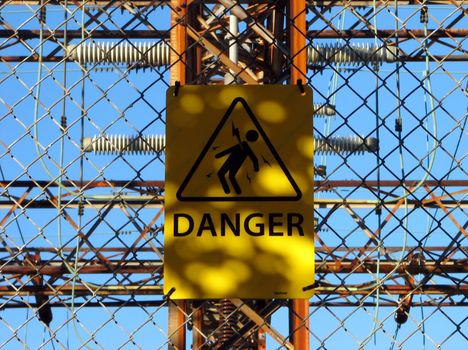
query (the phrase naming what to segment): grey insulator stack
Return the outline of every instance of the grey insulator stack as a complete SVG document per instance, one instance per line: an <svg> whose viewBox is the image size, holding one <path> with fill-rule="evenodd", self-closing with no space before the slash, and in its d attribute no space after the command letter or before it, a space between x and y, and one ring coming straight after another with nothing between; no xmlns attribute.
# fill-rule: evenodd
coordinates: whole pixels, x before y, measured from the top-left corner
<svg viewBox="0 0 468 350"><path fill-rule="evenodd" d="M378 139L372 137L370 138L363 138L356 136L344 136L342 137L316 138L314 140L314 153L317 154L362 154L365 152L373 152L377 151L379 146Z"/></svg>
<svg viewBox="0 0 468 350"><path fill-rule="evenodd" d="M148 154L155 154L164 151L166 142L165 135L132 136L120 135L109 135L105 136L97 136L85 138L83 140L83 145L84 151L96 154L118 154L122 153L127 154L141 155Z"/></svg>
<svg viewBox="0 0 468 350"><path fill-rule="evenodd" d="M84 138L83 143L84 152L91 152L95 154L132 154L137 155L152 154L156 154L165 150L166 140L165 135L128 136L124 135L109 135L105 136L97 136ZM314 149L316 154L347 154L351 153L358 154L362 154L365 152L375 152L378 148L378 140L375 138L363 138L356 136L346 136L346 137L314 138Z"/></svg>
<svg viewBox="0 0 468 350"><path fill-rule="evenodd" d="M77 45L68 45L66 49L66 54L72 59L84 64L110 63L132 65L138 63L153 67L166 66L170 64L170 47L165 41L153 42L129 42L88 42ZM309 64L314 64L337 63L344 65L352 65L356 66L365 63L372 63L378 65L384 62L395 62L398 57L398 52L396 47L391 47L385 46L377 47L368 43L354 43L350 44L338 43L332 43L330 44L322 44L309 46L307 52Z"/></svg>
<svg viewBox="0 0 468 350"><path fill-rule="evenodd" d="M386 47L388 46L377 47L368 43L354 43L350 44L340 43L332 43L330 44L322 44L309 46L307 51L308 61L309 64L338 64L348 66L355 66L362 65L366 63L371 63L375 65L380 65L385 62L389 63L397 61L398 55L397 47Z"/></svg>
<svg viewBox="0 0 468 350"><path fill-rule="evenodd" d="M77 61L81 64L88 64L109 63L130 65L137 64L154 67L166 66L170 64L170 49L166 42L161 41L159 42L88 42L77 45L67 45L66 52L70 58Z"/></svg>

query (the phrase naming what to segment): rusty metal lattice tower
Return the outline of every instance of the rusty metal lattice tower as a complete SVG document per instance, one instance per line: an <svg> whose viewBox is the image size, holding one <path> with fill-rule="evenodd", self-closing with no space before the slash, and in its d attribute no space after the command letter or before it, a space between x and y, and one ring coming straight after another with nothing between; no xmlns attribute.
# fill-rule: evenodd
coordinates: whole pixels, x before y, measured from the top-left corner
<svg viewBox="0 0 468 350"><path fill-rule="evenodd" d="M108 1L100 0L0 0L0 324L0 348L53 348L288 349L389 348L462 349L467 339L467 240L466 101L467 88L466 3L460 0L328 1L284 0L165 0ZM310 300L203 300L175 301L162 293L163 278L165 105L163 95L170 84L295 84L299 81L314 88L315 185L316 269L315 296Z"/></svg>

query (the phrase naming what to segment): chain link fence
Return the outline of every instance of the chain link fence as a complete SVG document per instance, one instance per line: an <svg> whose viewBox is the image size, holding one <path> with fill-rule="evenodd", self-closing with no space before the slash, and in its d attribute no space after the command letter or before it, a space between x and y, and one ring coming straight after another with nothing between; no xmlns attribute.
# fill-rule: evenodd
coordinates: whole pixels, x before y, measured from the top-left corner
<svg viewBox="0 0 468 350"><path fill-rule="evenodd" d="M462 0L350 1L200 1L8 0L0 2L0 273L0 348L5 349L280 349L463 349L467 343L467 181L466 160L467 83L466 6ZM296 84L298 78L314 90L316 275L315 292L304 314L286 300L198 300L174 301L162 292L164 251L165 91L173 84Z"/></svg>

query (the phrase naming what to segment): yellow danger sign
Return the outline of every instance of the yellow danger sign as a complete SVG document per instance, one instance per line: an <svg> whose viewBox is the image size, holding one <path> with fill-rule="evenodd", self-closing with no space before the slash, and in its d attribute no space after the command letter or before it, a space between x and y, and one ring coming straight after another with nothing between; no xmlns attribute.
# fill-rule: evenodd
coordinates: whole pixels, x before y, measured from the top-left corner
<svg viewBox="0 0 468 350"><path fill-rule="evenodd" d="M297 86L266 85L262 86L184 86L167 91L166 150L164 293L175 299L259 298L310 298L313 292L308 288L314 281L313 194L313 142L312 119L313 115L312 92L309 87L302 93Z"/></svg>

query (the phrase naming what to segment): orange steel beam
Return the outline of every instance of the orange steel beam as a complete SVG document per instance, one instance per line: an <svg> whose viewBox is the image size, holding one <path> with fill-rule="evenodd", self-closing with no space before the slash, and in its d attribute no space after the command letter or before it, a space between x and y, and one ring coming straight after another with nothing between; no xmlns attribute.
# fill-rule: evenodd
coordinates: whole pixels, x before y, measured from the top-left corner
<svg viewBox="0 0 468 350"><path fill-rule="evenodd" d="M186 85L186 75L187 67L186 55L187 47L187 22L188 4L192 1L188 0L170 0L171 13L170 48L170 85L175 85L177 81L181 85ZM181 350L185 349L186 343L186 330L185 325L186 321L185 314L185 301L170 301L168 316L168 331L170 339L169 349L174 350Z"/></svg>
<svg viewBox="0 0 468 350"><path fill-rule="evenodd" d="M192 333L192 349L195 350L200 350L202 349L204 344L205 344L205 340L203 332L203 305L200 306L196 308L194 306L192 309L193 328Z"/></svg>
<svg viewBox="0 0 468 350"><path fill-rule="evenodd" d="M115 205L120 204L130 207L138 208L142 207L149 208L161 208L164 203L164 197L155 195L141 196L135 194L133 198L127 197L124 201L117 196L114 198L109 195L109 199L90 199L83 203L77 200L65 201L64 205L69 209L82 207L83 209L90 208L94 209L107 207L111 204ZM314 208L323 209L329 209L333 208L337 205L341 208L345 206L356 209L374 209L378 204L372 200L364 199L354 199L350 200L342 199L317 199L314 203ZM46 199L36 200L38 199L24 200L21 210L32 209L56 209L55 205ZM468 200L464 199L458 200L445 200L441 202L448 208L452 208L463 209L468 208ZM420 200L408 200L408 208L440 208L436 201L428 203L424 203ZM0 200L0 209L9 208L15 204L12 200ZM396 204L391 202L384 205L385 209L393 208Z"/></svg>
<svg viewBox="0 0 468 350"><path fill-rule="evenodd" d="M257 332L258 343L257 346L257 350L266 350L266 333L265 331L261 326Z"/></svg>
<svg viewBox="0 0 468 350"><path fill-rule="evenodd" d="M339 300L330 301L326 300L312 301L310 303L310 307L374 307L377 303L371 300L367 301L351 301L343 298ZM106 307L147 307L157 307L166 306L167 304L165 300L149 300L125 301L122 300L118 301L104 301ZM457 307L468 306L468 302L464 301L459 301L455 302L449 301L443 301L436 299L437 300L421 301L413 301L411 306L414 307L432 307L436 306L441 308L450 307ZM28 307L36 308L41 305L31 302L26 303L16 299L15 302L2 305L2 310L7 309L22 309ZM85 308L95 307L102 308L103 302L93 302L89 301L83 302L75 302L73 305L77 308L87 307ZM71 309L72 305L70 302L60 301L62 302L49 301L50 308L67 307ZM379 307L398 307L398 302L396 301L379 301ZM193 345L192 349L201 350ZM261 348L261 350L266 350L265 348Z"/></svg>
<svg viewBox="0 0 468 350"><path fill-rule="evenodd" d="M306 36L307 32L306 19L306 0L289 0L289 25L290 47L291 70L290 73L290 83L295 84L300 78L304 84L307 82L307 48ZM289 308L289 332L291 335L291 341L295 349L306 350L310 350L309 329L309 300L305 299L296 299L290 301Z"/></svg>
<svg viewBox="0 0 468 350"><path fill-rule="evenodd" d="M413 264L409 261L400 262L395 260L380 260L378 263L375 259L367 258L359 262L349 259L340 259L336 261L326 261L316 260L316 273L325 274L373 273L378 270L382 273L386 273L393 272L403 274L445 274L468 273L468 266L463 259L426 260L418 264ZM128 261L124 266L120 266L121 263L119 259L110 260L107 264L103 264L102 261L91 259L77 260L77 268L80 274L110 274L114 275L123 274L150 274L157 278L162 272L163 265L162 260L150 260ZM62 260L49 261L44 259L39 263L34 263L25 258L23 262L3 258L0 261L0 272L4 275L40 275L61 276L70 272L64 265ZM464 250L468 249L467 247L461 247L460 250ZM40 250L31 252L35 254L40 252Z"/></svg>
<svg viewBox="0 0 468 350"><path fill-rule="evenodd" d="M427 33L422 29L408 29L404 28L399 30L391 29L377 29L377 36L380 38L387 38L391 39L397 36L401 39L406 39L431 37L444 38L448 37L453 38L462 38L468 35L468 28L436 28L427 29ZM103 30L94 30L90 33L86 33L86 37L98 39L137 39L141 38L154 39L162 39L166 40L170 37L168 29L150 30L130 30L126 31L118 30ZM363 38L375 38L375 31L363 29L325 29L321 30L307 30L307 37L314 39ZM0 38L20 38L24 40L38 38L40 33L39 29L0 29ZM63 30L53 30L43 29L45 40L63 38L65 34ZM81 39L82 35L82 30L67 30L67 39ZM274 35L279 37L278 33ZM192 10L189 14L192 15Z"/></svg>
<svg viewBox="0 0 468 350"><path fill-rule="evenodd" d="M91 295L97 297L102 297L122 295L150 295L156 297L162 295L163 289L161 285L138 285L134 284L130 285L118 285L100 286L93 290L89 286L79 285L73 285L71 283L64 285L45 285L40 288L28 285L23 285L19 288L15 286L7 285L0 286L0 297L13 296L47 295L51 296L70 295L74 293L77 297ZM409 293L427 295L468 295L468 284L443 284L431 285L427 284L416 288L406 285L384 285L380 287L380 291L389 295L397 295ZM342 296L359 295L370 296L375 292L365 288L359 288L355 285L348 287L339 284L335 285L318 286L315 290L315 295L338 295ZM307 309L309 304L307 299Z"/></svg>
<svg viewBox="0 0 468 350"><path fill-rule="evenodd" d="M304 84L306 82L307 66L307 46L306 37L307 33L306 18L306 4L305 0L290 0L290 17L289 21L290 35L290 47L291 69L291 83L295 84L298 79L302 79Z"/></svg>
<svg viewBox="0 0 468 350"><path fill-rule="evenodd" d="M31 246L25 247L7 247L7 248L0 246L0 253L5 252L12 251L16 254L23 252L37 252L35 251L51 253L55 256L57 251L55 247L35 247ZM316 247L314 251L318 254L326 253L328 256L333 252L346 252L347 254L350 252L359 252L362 248L359 246L330 246L326 247ZM106 246L100 249L101 252L124 254L128 253L130 249L128 247ZM424 246L424 252L442 252L446 251L446 246ZM388 253L401 252L403 248L398 246L387 246L382 248ZM138 252L154 252L153 248L149 247L138 247ZM408 246L403 250L410 252L421 248L417 246ZM76 247L63 247L61 251L66 252L76 251ZM91 249L87 248L79 247L79 253L91 253ZM464 250L468 250L468 246L460 246L460 249ZM376 248L371 248L372 252L374 252Z"/></svg>
<svg viewBox="0 0 468 350"><path fill-rule="evenodd" d="M186 333L185 328L186 324L185 309L185 301L181 300L174 301L170 299L168 307L168 314L169 319L168 326L169 331L168 334L169 341L168 348L171 350L185 350L186 346Z"/></svg>
<svg viewBox="0 0 468 350"><path fill-rule="evenodd" d="M295 299L290 301L289 324L289 331L291 342L294 346L295 349L306 350L310 349L309 330L309 299Z"/></svg>
<svg viewBox="0 0 468 350"><path fill-rule="evenodd" d="M85 302L76 302L73 304L76 308L80 308L84 307L88 308L93 307L97 307L102 308L102 304L104 303L106 307L149 307L163 307L167 306L167 302L164 300L141 300L131 301L125 300L116 301L92 302L88 300ZM367 301L360 300L358 301L352 301L346 298L342 298L337 300L318 300L309 302L311 307L372 307L376 306L376 302L371 300ZM450 307L464 307L468 306L468 302L464 301L458 301L456 302L448 300L443 301L436 299L437 300L415 301L413 299L411 306L414 307L432 307L436 306L441 308ZM30 302L26 302L19 300L15 300L13 302L2 305L2 310L7 309L13 309L36 308L40 306L36 303ZM50 300L48 304L53 308L66 307L71 309L72 305L70 302L60 301L59 302ZM379 301L379 307L389 307L393 308L399 306L398 301L393 301L388 300L384 301ZM192 349L200 350L198 346L192 345ZM266 350L266 348L260 348L259 346L258 350Z"/></svg>
<svg viewBox="0 0 468 350"><path fill-rule="evenodd" d="M127 4L136 7L159 6L163 4L168 4L170 0L118 0L114 1L108 0L86 0L86 6L100 6L121 7ZM374 1L366 0L307 0L306 3L310 5L321 6L342 6L346 7L351 6L372 6ZM7 0L2 2L0 7L3 7L7 5L40 5L41 0ZM427 5L449 5L460 6L464 4L464 0L428 0L424 3ZM398 6L413 5L420 5L424 2L421 0L397 0ZM264 3L272 2L269 0L236 0L236 2L245 4ZM66 0L47 0L44 5L63 5ZM388 0L376 0L376 6L388 6L389 2ZM217 0L203 0L205 3L212 4L217 2ZM73 6L81 7L81 1L76 4L69 4L70 7Z"/></svg>
<svg viewBox="0 0 468 350"><path fill-rule="evenodd" d="M177 81L182 85L186 84L186 61L187 39L187 28L186 24L187 16L187 0L170 0L171 16L170 45L170 84L174 86Z"/></svg>

